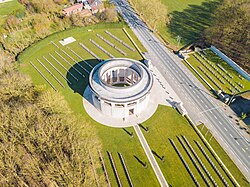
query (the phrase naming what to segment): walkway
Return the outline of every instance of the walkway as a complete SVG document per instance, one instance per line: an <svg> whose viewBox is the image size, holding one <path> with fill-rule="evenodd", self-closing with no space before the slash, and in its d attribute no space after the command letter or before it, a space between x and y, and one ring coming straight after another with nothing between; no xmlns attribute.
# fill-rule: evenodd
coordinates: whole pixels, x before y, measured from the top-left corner
<svg viewBox="0 0 250 187"><path fill-rule="evenodd" d="M134 128L135 131L144 150L151 165L158 180L161 186L162 187L169 187L169 186L159 166L155 159L155 158L152 153L150 148L142 132L141 131L140 127L137 125L135 125Z"/></svg>

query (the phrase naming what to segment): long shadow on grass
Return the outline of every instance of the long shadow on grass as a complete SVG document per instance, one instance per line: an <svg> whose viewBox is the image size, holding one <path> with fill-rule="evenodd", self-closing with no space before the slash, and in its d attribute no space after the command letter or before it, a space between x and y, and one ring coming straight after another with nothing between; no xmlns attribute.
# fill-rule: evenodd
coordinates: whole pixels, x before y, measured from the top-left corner
<svg viewBox="0 0 250 187"><path fill-rule="evenodd" d="M199 38L203 31L213 23L214 19L214 13L216 8L220 5L222 0L210 1L207 0L200 5L190 5L185 9L181 12L177 11L172 12L171 15L171 20L169 25L168 28L170 32L173 37L177 37L178 35L182 37L182 42L184 43L188 43L193 42Z"/></svg>
<svg viewBox="0 0 250 187"><path fill-rule="evenodd" d="M134 158L145 168L147 168L147 163L142 161L142 160L135 155L134 154Z"/></svg>
<svg viewBox="0 0 250 187"><path fill-rule="evenodd" d="M230 104L230 108L240 117L242 116L242 113L249 114L250 112L250 99L242 97L241 95L235 97L235 101ZM250 125L250 117L246 118L242 120L246 123L244 124Z"/></svg>
<svg viewBox="0 0 250 187"><path fill-rule="evenodd" d="M76 93L80 94L82 96L85 89L88 84L89 77L89 73L87 72L90 72L92 68L87 65L87 63L91 65L93 68L97 63L98 65L99 61L95 59L89 59L84 61L87 61L85 62L81 61L73 65L68 71L66 77L69 81L68 84L71 89Z"/></svg>

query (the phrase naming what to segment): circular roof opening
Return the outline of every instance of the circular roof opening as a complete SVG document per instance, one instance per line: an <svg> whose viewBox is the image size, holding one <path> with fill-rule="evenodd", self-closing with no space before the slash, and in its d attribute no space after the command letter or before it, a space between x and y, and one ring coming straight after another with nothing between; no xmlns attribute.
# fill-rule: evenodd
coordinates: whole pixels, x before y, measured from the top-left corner
<svg viewBox="0 0 250 187"><path fill-rule="evenodd" d="M138 61L130 59L122 58L115 58L106 60L95 66L92 70L89 77L89 84L90 88L94 94L98 97L109 101L118 102L128 102L140 98L144 96L151 90L153 82L153 78L148 68L142 63Z"/></svg>
<svg viewBox="0 0 250 187"><path fill-rule="evenodd" d="M99 72L100 70L99 74L101 82L107 86L121 88L128 87L132 86L136 84L141 80L141 76L140 72L136 70L136 68L123 66L119 66L117 67L113 67L106 69L105 67L100 69ZM139 68L137 66L138 70Z"/></svg>

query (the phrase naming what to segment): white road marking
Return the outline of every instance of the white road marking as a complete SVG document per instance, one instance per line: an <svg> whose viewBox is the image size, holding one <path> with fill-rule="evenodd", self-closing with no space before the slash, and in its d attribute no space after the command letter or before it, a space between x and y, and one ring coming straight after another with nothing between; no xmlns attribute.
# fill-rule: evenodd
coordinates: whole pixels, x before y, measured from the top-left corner
<svg viewBox="0 0 250 187"><path fill-rule="evenodd" d="M230 135L232 137L233 137L231 133Z"/></svg>
<svg viewBox="0 0 250 187"><path fill-rule="evenodd" d="M224 126L225 131L227 131L227 130Z"/></svg>
<svg viewBox="0 0 250 187"><path fill-rule="evenodd" d="M186 71L184 72L187 74L188 74ZM134 20L132 19L128 21ZM171 56L173 56L172 53ZM155 47L155 44L154 45ZM172 65L171 64L171 66L172 66ZM193 80L193 79L192 78L192 80ZM213 103L213 102L212 101L212 103ZM212 112L211 113L212 115ZM250 157L250 156L249 155L249 157Z"/></svg>
<svg viewBox="0 0 250 187"><path fill-rule="evenodd" d="M219 122L221 125L223 124L219 121Z"/></svg>
<svg viewBox="0 0 250 187"><path fill-rule="evenodd" d="M245 152L246 152L243 148L241 149Z"/></svg>
<svg viewBox="0 0 250 187"><path fill-rule="evenodd" d="M215 116L214 115L215 119L219 119Z"/></svg>
<svg viewBox="0 0 250 187"><path fill-rule="evenodd" d="M239 146L239 142L236 141L236 142Z"/></svg>

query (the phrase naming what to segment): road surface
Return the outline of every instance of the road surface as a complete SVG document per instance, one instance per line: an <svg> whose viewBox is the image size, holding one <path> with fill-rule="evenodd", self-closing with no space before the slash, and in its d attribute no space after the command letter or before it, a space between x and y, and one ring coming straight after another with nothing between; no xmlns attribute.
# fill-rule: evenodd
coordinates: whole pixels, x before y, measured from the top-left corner
<svg viewBox="0 0 250 187"><path fill-rule="evenodd" d="M147 50L151 58L153 63L162 74L180 98L184 104L185 109L186 108L191 119L196 122L200 121L205 122L206 125L222 146L247 178L250 182L250 144L235 127L232 121L226 116L221 107L218 106L211 95L204 88L184 65L179 58L168 50L156 37L130 6L126 0L111 0L117 7L117 9L121 14L130 27Z"/></svg>

